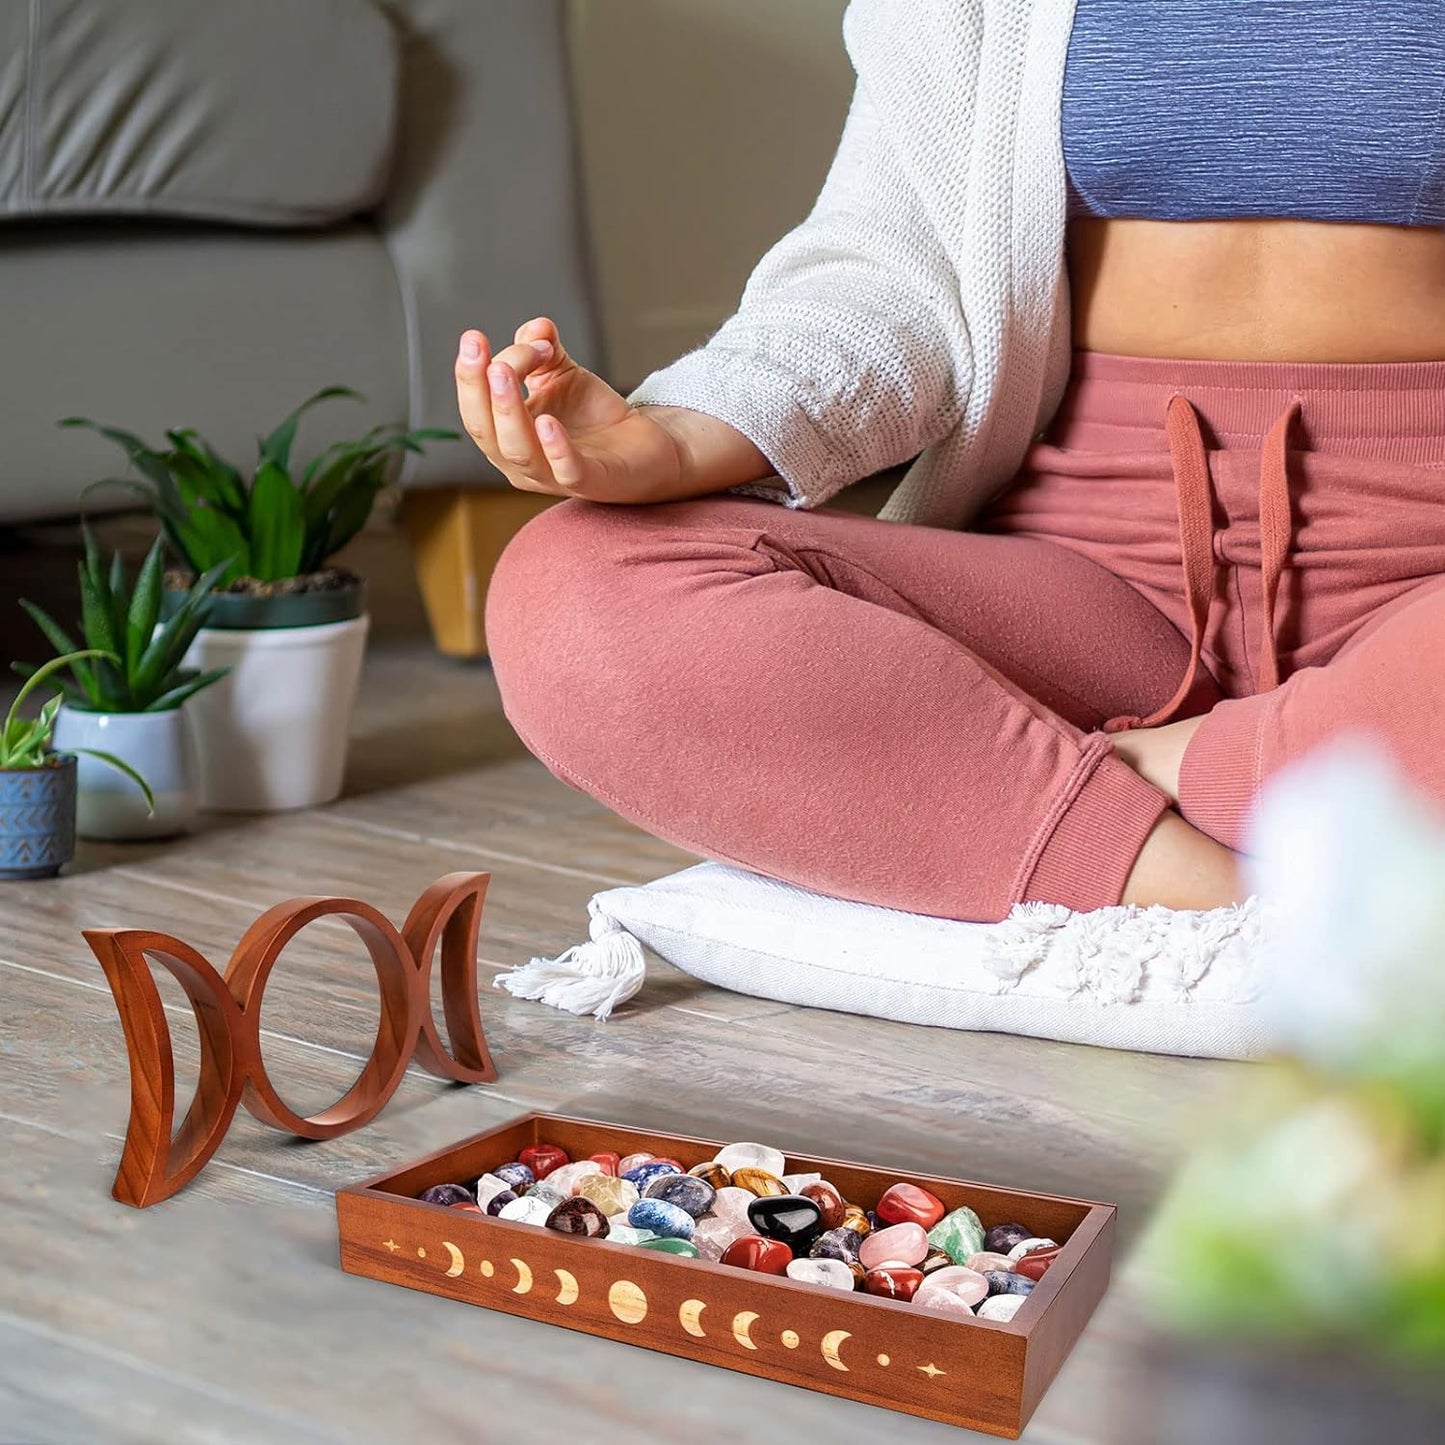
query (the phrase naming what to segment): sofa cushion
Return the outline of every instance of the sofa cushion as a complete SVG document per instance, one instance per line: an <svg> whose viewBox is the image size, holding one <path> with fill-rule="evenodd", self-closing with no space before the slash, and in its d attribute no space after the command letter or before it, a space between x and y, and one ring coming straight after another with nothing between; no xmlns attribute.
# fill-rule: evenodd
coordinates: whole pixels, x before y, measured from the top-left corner
<svg viewBox="0 0 1445 1445"><path fill-rule="evenodd" d="M369 0L247 0L243 3L197 3L193 0L0 0L0 218L133 215L219 221L269 227L319 226L354 215L377 203L386 183L397 123L399 45L390 20Z"/></svg>

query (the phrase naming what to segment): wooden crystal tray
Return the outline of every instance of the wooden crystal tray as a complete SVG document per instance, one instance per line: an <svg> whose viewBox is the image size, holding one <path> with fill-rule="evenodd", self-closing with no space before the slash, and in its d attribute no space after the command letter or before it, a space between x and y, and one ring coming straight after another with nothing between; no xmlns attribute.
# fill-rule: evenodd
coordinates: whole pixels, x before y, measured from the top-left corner
<svg viewBox="0 0 1445 1445"><path fill-rule="evenodd" d="M575 1160L603 1151L653 1153L692 1166L715 1157L721 1143L534 1112L336 1195L342 1268L350 1272L723 1367L961 1426L1017 1439L1109 1283L1115 1207L795 1154L786 1159L789 1173L819 1172L854 1202L871 1209L888 1186L904 1178L931 1191L951 1210L966 1204L977 1210L985 1227L1016 1221L1064 1245L1056 1260L1009 1323L947 1316L913 1305L544 1229L421 1202L417 1196L433 1184L474 1181L535 1142L559 1145Z"/></svg>

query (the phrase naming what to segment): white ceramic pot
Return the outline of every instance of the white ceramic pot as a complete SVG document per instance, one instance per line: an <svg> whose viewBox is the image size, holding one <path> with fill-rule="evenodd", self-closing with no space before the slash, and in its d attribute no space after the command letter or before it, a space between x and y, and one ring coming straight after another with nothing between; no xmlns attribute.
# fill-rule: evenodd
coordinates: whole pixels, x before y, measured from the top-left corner
<svg viewBox="0 0 1445 1445"><path fill-rule="evenodd" d="M112 714L87 712L62 706L55 723L54 748L62 753L90 749L112 753L144 776L155 796L155 812L148 813L144 796L136 782L100 760L81 754L78 759L77 833L86 839L129 840L172 836L188 829L196 812L196 759L187 716L189 704L178 709L151 713Z"/></svg>
<svg viewBox="0 0 1445 1445"><path fill-rule="evenodd" d="M229 667L230 674L188 702L199 761L200 806L223 811L270 812L314 806L334 800L342 789L351 717L359 683L370 618L365 616L321 626L248 630L202 629L185 658L186 666L206 670Z"/></svg>

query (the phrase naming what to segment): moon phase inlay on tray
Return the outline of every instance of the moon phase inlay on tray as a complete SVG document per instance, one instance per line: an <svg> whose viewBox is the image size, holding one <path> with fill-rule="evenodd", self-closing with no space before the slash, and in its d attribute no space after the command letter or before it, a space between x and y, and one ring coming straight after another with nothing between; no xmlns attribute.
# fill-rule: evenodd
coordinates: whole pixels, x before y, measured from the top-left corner
<svg viewBox="0 0 1445 1445"><path fill-rule="evenodd" d="M559 1292L556 1298L556 1303L565 1306L569 1306L576 1302L579 1296L579 1286L576 1278L569 1270L558 1268L554 1270L559 1284Z"/></svg>
<svg viewBox="0 0 1445 1445"><path fill-rule="evenodd" d="M706 1338L706 1332L701 1323L701 1316L706 1307L705 1302L695 1299L687 1299L679 1308L679 1321L686 1332L697 1338Z"/></svg>
<svg viewBox="0 0 1445 1445"><path fill-rule="evenodd" d="M842 1344L851 1337L850 1331L836 1330L825 1335L821 1342L821 1351L824 1359L829 1366L842 1372L848 1372L848 1366L842 1362L839 1352Z"/></svg>
<svg viewBox="0 0 1445 1445"><path fill-rule="evenodd" d="M449 1268L445 1272L447 1277L454 1278L461 1275L465 1267L465 1262L463 1254L459 1247L449 1241L443 1241L443 1247L448 1251L451 1261Z"/></svg>
<svg viewBox="0 0 1445 1445"><path fill-rule="evenodd" d="M510 1262L516 1270L518 1275L518 1281L511 1292L521 1295L529 1294L533 1286L533 1276L529 1265L521 1259L513 1258Z"/></svg>
<svg viewBox="0 0 1445 1445"><path fill-rule="evenodd" d="M757 1346L751 1337L750 1331L752 1326L760 1316L756 1312L744 1311L736 1314L732 1323L732 1330L734 1337L739 1344L750 1350L756 1350Z"/></svg>

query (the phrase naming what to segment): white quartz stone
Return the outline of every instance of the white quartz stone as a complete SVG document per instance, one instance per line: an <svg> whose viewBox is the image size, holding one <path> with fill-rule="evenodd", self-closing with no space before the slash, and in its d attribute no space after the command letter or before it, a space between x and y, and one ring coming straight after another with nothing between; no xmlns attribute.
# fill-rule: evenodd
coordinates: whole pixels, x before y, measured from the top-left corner
<svg viewBox="0 0 1445 1445"><path fill-rule="evenodd" d="M987 1298L978 1305L976 1312L977 1317L1000 1321L1011 1320L1029 1297L1025 1295L1011 1294L999 1294Z"/></svg>
<svg viewBox="0 0 1445 1445"><path fill-rule="evenodd" d="M790 1261L785 1272L789 1278L802 1282L824 1286L848 1292L855 1291L855 1280L852 1270L842 1261L829 1258L803 1258Z"/></svg>
<svg viewBox="0 0 1445 1445"><path fill-rule="evenodd" d="M543 1227L557 1205L546 1199L528 1195L512 1201L502 1207L497 1217L504 1220Z"/></svg>
<svg viewBox="0 0 1445 1445"><path fill-rule="evenodd" d="M1057 1247L1056 1242L1046 1238L1028 1238L1022 1240L1009 1251L1008 1258L1011 1262L1017 1262L1025 1255L1040 1250Z"/></svg>
<svg viewBox="0 0 1445 1445"><path fill-rule="evenodd" d="M715 1161L732 1172L745 1168L758 1168L782 1179L786 1166L786 1160L782 1152L768 1146L747 1142L739 1142L725 1146L715 1157Z"/></svg>

